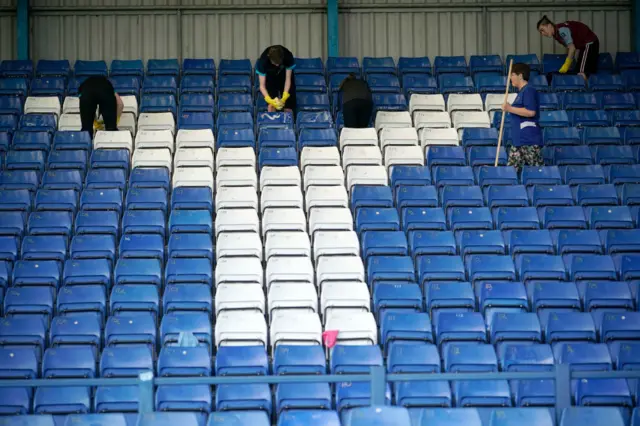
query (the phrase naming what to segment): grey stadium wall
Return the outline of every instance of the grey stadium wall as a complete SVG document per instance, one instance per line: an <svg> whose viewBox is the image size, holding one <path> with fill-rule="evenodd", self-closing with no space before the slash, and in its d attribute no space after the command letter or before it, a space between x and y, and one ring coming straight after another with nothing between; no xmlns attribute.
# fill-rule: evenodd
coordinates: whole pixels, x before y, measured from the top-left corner
<svg viewBox="0 0 640 426"><path fill-rule="evenodd" d="M299 57L327 56L326 0L30 0L30 49L33 60L59 58L97 60L203 57L222 58L256 58L265 46L277 43L285 44ZM551 40L541 38L536 32L535 23L545 13L557 20L578 19L590 25L600 37L602 52L630 51L631 47L631 0L597 0L340 0L340 54L346 56L418 56L526 53L545 53L560 52L561 48ZM15 58L15 0L0 0L0 59Z"/></svg>

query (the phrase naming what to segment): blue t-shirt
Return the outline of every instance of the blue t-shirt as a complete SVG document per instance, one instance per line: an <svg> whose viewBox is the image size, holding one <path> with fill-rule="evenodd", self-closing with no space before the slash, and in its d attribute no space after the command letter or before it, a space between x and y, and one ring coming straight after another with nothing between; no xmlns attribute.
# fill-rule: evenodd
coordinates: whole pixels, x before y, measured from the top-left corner
<svg viewBox="0 0 640 426"><path fill-rule="evenodd" d="M539 124L540 109L539 94L533 87L527 84L524 88L521 89L512 105L517 108L525 108L536 113L534 117L524 117L514 114L510 114L511 126L511 136L513 146L519 146L542 145L542 133Z"/></svg>

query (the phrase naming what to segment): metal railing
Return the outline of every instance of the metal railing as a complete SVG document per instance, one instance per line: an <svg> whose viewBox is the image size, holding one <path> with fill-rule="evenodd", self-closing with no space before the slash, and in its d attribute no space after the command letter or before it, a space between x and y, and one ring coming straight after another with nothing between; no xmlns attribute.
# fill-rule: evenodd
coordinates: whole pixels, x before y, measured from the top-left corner
<svg viewBox="0 0 640 426"><path fill-rule="evenodd" d="M211 386L229 384L265 384L304 383L333 383L370 382L371 390L371 405L384 405L387 384L399 382L507 380L553 380L555 384L555 410L559 420L562 410L571 406L571 380L594 379L640 379L640 371L571 371L570 366L566 364L556 364L552 370L544 372L453 373L434 373L388 374L383 366L372 367L369 374L321 375L248 376L177 377L156 377L150 372L142 373L136 378L105 378L0 380L0 388L13 387L61 387L80 386L87 387L110 386L138 386L139 413L154 412L154 387L164 385L207 385Z"/></svg>

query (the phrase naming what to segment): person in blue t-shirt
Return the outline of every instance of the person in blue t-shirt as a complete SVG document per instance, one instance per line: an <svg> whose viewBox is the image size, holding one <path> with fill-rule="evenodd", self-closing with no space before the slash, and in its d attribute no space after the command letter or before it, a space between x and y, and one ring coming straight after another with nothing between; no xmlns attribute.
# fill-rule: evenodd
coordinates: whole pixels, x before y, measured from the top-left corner
<svg viewBox="0 0 640 426"><path fill-rule="evenodd" d="M541 153L543 143L542 132L539 126L540 105L538 92L528 84L530 73L530 67L526 64L518 63L513 65L510 77L511 83L519 92L513 104L505 103L502 107L503 112L510 114L511 135L512 145L509 150L508 165L514 167L520 172L523 166L540 166L544 165Z"/></svg>

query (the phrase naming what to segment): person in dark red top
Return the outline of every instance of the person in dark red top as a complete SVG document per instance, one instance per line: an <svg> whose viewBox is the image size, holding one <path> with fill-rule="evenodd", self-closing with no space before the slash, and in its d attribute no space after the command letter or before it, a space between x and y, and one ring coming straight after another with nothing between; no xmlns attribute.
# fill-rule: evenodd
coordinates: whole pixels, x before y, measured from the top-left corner
<svg viewBox="0 0 640 426"><path fill-rule="evenodd" d="M597 36L588 26L581 22L577 21L566 21L561 23L555 24L545 15L538 21L537 28L541 35L553 38L568 49L566 61L559 71L561 73L566 73L573 69L586 80L592 74L597 73L599 53L599 40ZM574 59L577 54L577 60L574 65Z"/></svg>

